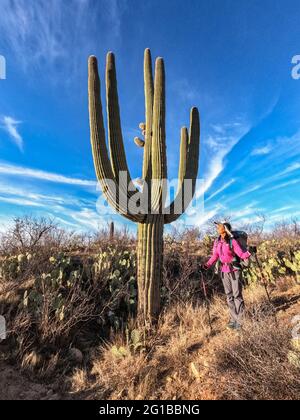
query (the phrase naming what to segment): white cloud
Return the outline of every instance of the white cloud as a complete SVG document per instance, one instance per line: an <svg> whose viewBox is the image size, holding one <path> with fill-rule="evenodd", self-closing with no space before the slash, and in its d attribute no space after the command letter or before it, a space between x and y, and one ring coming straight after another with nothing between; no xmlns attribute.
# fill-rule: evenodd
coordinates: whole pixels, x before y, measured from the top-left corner
<svg viewBox="0 0 300 420"><path fill-rule="evenodd" d="M8 134L13 142L16 144L20 151L23 151L24 143L23 139L18 130L17 127L21 122L16 120L9 116L4 116L1 120L2 125L1 126Z"/></svg>
<svg viewBox="0 0 300 420"><path fill-rule="evenodd" d="M45 207L45 204L40 203L33 200L29 200L25 198L15 197L9 197L0 195L0 202L3 202L20 206L39 207Z"/></svg>
<svg viewBox="0 0 300 420"><path fill-rule="evenodd" d="M63 225L74 229L78 229L82 231L98 229L100 225L105 226L107 218L103 214L99 213L99 209L96 205L96 200L86 200L71 196L65 196L41 194L37 192L31 187L19 188L12 185L5 185L4 183L0 183L0 203L6 203L23 208L30 207L34 209L40 209L38 213L53 218ZM11 219L13 216L15 212L11 211ZM4 227L8 226L6 222ZM0 222L2 217L0 214Z"/></svg>
<svg viewBox="0 0 300 420"><path fill-rule="evenodd" d="M235 210L231 212L233 221L234 220L238 220L243 219L247 216L256 217L258 213L260 213L264 212L264 209L256 207L258 203L256 201L249 204L243 208L236 210Z"/></svg>
<svg viewBox="0 0 300 420"><path fill-rule="evenodd" d="M206 199L205 198L205 202L209 201L210 200L217 195L225 190L235 182L235 179L234 178L232 179L226 183L216 191L212 194Z"/></svg>
<svg viewBox="0 0 300 420"><path fill-rule="evenodd" d="M267 219L267 223L273 223L283 221L291 221L291 219L299 216L300 215L300 211L298 210L290 212L286 215L281 214L281 212L270 215Z"/></svg>
<svg viewBox="0 0 300 420"><path fill-rule="evenodd" d="M90 187L96 187L97 184L96 181L86 180L70 177L63 175L31 168L18 166L4 163L0 163L0 173L7 175L15 176L19 176L38 179L44 181L59 183L73 185L85 186Z"/></svg>
<svg viewBox="0 0 300 420"><path fill-rule="evenodd" d="M273 149L271 145L266 145L266 146L255 148L251 153L252 156L258 156L265 155L269 154L272 150Z"/></svg>
<svg viewBox="0 0 300 420"><path fill-rule="evenodd" d="M223 201L223 204L227 204L233 202L234 202L239 198L240 198L260 189L265 184L255 184L251 186L247 188L246 188L239 193L231 196Z"/></svg>
<svg viewBox="0 0 300 420"><path fill-rule="evenodd" d="M237 225L240 226L255 224L256 223L261 222L262 219L261 218L259 215L252 215L248 217L245 217L238 219L238 221Z"/></svg>
<svg viewBox="0 0 300 420"><path fill-rule="evenodd" d="M278 180L286 175L288 175L297 170L300 169L300 163L296 162L286 167L287 168L280 172L267 178L262 182L253 185L245 189L239 193L235 195L230 197L223 202L227 203L235 201L240 198L265 187L269 184L273 182ZM300 181L299 179L293 179L282 183L274 185L264 189L265 194L275 190L280 189L299 183Z"/></svg>
<svg viewBox="0 0 300 420"><path fill-rule="evenodd" d="M213 123L212 127L214 131L218 134L222 134L221 135L225 133L225 127L221 125L216 124L214 125Z"/></svg>
<svg viewBox="0 0 300 420"><path fill-rule="evenodd" d="M272 182L279 180L287 175L288 175L300 169L300 165L299 161L289 165L285 169L278 173L267 178L266 179L265 181L261 183L259 188L263 187L271 183ZM293 179L295 180L290 180L282 184L272 186L272 187L264 191L268 192L274 190L294 184L298 183L300 181L297 179Z"/></svg>
<svg viewBox="0 0 300 420"><path fill-rule="evenodd" d="M206 138L205 143L205 145L211 149L218 149L220 145L220 140L222 140L222 138L225 142L226 138L218 136L214 136L210 135Z"/></svg>
<svg viewBox="0 0 300 420"><path fill-rule="evenodd" d="M90 209L84 208L79 211L71 211L67 214L74 220L81 225L94 230L97 230L101 221L101 217L100 216L97 212Z"/></svg>
<svg viewBox="0 0 300 420"><path fill-rule="evenodd" d="M284 170L274 175L273 167L278 169L284 166L285 162L289 162L299 160L300 152L300 130L290 137L284 137L282 136L273 138L269 140L266 146L255 149L239 162L238 161L235 167L235 171L240 171L246 166L252 165L252 172L255 172L257 176L266 181L264 185L283 176L295 170L299 169L299 163L293 164ZM262 153L260 155L263 159L263 164L260 162L257 166L255 160L250 160L256 152ZM272 174L269 175L270 169L272 169ZM267 153L269 148L271 148L270 152Z"/></svg>
<svg viewBox="0 0 300 420"><path fill-rule="evenodd" d="M224 212L225 208L222 204L217 203L219 204L212 206L214 207L208 208L204 207L194 208L192 212L190 211L188 215L188 217L185 213L181 220L185 225L186 226L192 226L201 227L205 225L212 219L221 212Z"/></svg>
<svg viewBox="0 0 300 420"><path fill-rule="evenodd" d="M275 214L285 212L294 208L294 206L288 205L289 206L284 206L280 208L275 209L275 210L270 211L270 214L273 214L271 215Z"/></svg>
<svg viewBox="0 0 300 420"><path fill-rule="evenodd" d="M282 171L278 174L275 176L278 177L288 174L297 170L300 169L300 164L299 162L295 162L295 163L289 165L286 169Z"/></svg>
<svg viewBox="0 0 300 420"><path fill-rule="evenodd" d="M50 207L59 209L59 206L63 205L78 206L83 205L87 205L87 200L81 200L75 197L66 195L62 196L56 195L41 194L40 192L36 192L34 188L22 185L22 188L16 187L14 185L0 182L0 194L4 197L9 199L20 200L20 201L25 200L27 201L27 205L31 205L32 202L34 206L44 206L46 205ZM17 201L14 202L17 204ZM92 202L89 203L92 204Z"/></svg>
<svg viewBox="0 0 300 420"><path fill-rule="evenodd" d="M200 227L204 225L216 216L220 211L222 207L223 206L216 206L216 207L210 210L206 210L204 214L200 214L194 222L195 226Z"/></svg>
<svg viewBox="0 0 300 420"><path fill-rule="evenodd" d="M64 209L63 216L63 220L67 220L65 219L68 218L67 222L72 224L83 230L98 230L101 226L103 227L107 226L107 218L102 216L95 210L83 207L79 209Z"/></svg>
<svg viewBox="0 0 300 420"><path fill-rule="evenodd" d="M228 123L223 125L224 129L224 133L221 135L210 135L204 142L205 146L207 146L209 150L208 152L210 156L209 165L204 176L204 181L196 192L196 196L198 197L204 194L212 185L224 169L226 156L230 153L233 148L248 131L249 127L245 124L239 122L230 124ZM218 126L218 131L221 132L221 127Z"/></svg>
<svg viewBox="0 0 300 420"><path fill-rule="evenodd" d="M300 183L300 179L294 179L283 183L274 185L274 186L265 190L265 193L268 193L272 191L288 187L292 185L294 185Z"/></svg>

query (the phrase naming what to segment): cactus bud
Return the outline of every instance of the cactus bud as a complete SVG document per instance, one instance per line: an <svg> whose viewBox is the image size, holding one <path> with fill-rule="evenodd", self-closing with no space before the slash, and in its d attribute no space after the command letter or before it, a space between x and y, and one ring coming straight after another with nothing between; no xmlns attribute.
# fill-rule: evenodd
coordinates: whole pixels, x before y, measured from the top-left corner
<svg viewBox="0 0 300 420"><path fill-rule="evenodd" d="M135 144L139 147L142 147L142 149L145 145L145 141L139 138L140 137L135 137L134 140Z"/></svg>

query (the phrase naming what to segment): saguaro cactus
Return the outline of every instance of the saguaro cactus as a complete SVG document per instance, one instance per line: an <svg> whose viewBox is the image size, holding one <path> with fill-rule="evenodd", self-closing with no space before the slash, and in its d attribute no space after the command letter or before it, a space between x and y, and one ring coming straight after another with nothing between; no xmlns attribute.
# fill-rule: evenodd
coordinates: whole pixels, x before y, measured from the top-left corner
<svg viewBox="0 0 300 420"><path fill-rule="evenodd" d="M115 231L114 226L114 222L111 222L109 228L109 232L110 240L113 240L114 238L114 233Z"/></svg>
<svg viewBox="0 0 300 420"><path fill-rule="evenodd" d="M165 131L165 74L163 58L157 58L155 65L155 79L153 83L152 63L150 50L146 48L144 58L145 118L145 123L139 124L145 139L134 138L135 143L144 150L142 177L143 181L143 187L141 191L134 187L127 164L122 135L118 98L116 72L114 55L110 52L107 56L106 67L106 93L110 158L107 151L101 101L97 59L93 55L89 59L89 105L91 140L93 156L96 174L107 200L118 212L131 221L138 223L138 243L137 247L138 263L138 310L140 320L145 323L151 322L157 319L160 309L160 287L162 271L163 253L163 236L164 224L174 222L185 210L189 204L194 193L198 168L200 128L198 108L192 108L190 116L190 128L181 128L181 139L179 173L179 183L176 197L170 205L166 208L165 182L167 178L166 140ZM189 186L191 190L188 195L184 194Z"/></svg>

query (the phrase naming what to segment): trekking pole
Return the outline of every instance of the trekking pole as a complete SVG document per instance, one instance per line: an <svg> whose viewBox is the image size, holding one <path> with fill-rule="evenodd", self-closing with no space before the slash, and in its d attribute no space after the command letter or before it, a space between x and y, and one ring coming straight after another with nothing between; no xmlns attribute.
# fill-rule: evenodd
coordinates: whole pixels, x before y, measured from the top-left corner
<svg viewBox="0 0 300 420"><path fill-rule="evenodd" d="M208 321L210 329L210 333L212 334L213 328L212 330L212 325L210 311L210 301L208 297L207 290L205 282L203 273L201 267L200 269L200 273L202 286L205 299L207 312Z"/></svg>

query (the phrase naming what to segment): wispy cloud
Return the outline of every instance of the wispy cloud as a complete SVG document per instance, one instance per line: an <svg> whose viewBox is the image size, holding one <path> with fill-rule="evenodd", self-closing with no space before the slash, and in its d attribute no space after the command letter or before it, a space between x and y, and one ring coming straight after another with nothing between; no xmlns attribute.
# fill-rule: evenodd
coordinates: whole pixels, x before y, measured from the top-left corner
<svg viewBox="0 0 300 420"><path fill-rule="evenodd" d="M67 74L67 79L78 72L78 62L92 53L98 47L99 26L102 26L101 45L110 43L111 47L120 36L122 16L127 4L125 0L102 0L98 2L91 0L71 0L67 1L51 0L46 1L40 0L1 0L0 29L1 36L0 45L14 54L15 58L25 72L32 71L47 66L47 77L54 77L56 73ZM49 73L54 68L55 72Z"/></svg>
<svg viewBox="0 0 300 420"><path fill-rule="evenodd" d="M259 214L260 213L264 212L265 209L260 207L257 207L258 203L257 201L253 201L244 207L236 210L232 211L232 219L234 220L238 220L243 219L247 216L255 216Z"/></svg>
<svg viewBox="0 0 300 420"><path fill-rule="evenodd" d="M76 229L81 231L96 230L101 226L106 226L106 216L99 209L95 200L80 199L76 196L69 195L63 196L48 194L42 194L35 190L35 186L26 186L23 188L16 187L12 185L7 186L3 183L0 183L0 203L9 204L15 206L24 211L25 208L32 208L33 211L55 219L61 224L66 227ZM110 218L116 218L110 214ZM1 214L0 216L0 224L1 222ZM12 210L12 215L15 213ZM9 219L6 224L9 223Z"/></svg>
<svg viewBox="0 0 300 420"><path fill-rule="evenodd" d="M15 200L20 199L20 203L23 200L27 200L27 205L31 205L32 202L34 206L44 206L46 205L50 207L59 209L61 205L78 206L83 205L87 205L87 201L71 195L57 195L40 193L40 192L36 190L34 186L22 186L22 188L14 186L11 180L10 184L0 182L0 195L4 198L11 198ZM4 199L1 201L5 201Z"/></svg>
<svg viewBox="0 0 300 420"><path fill-rule="evenodd" d="M74 221L79 225L83 226L88 229L97 230L101 224L105 223L98 213L97 212L87 208L83 208L78 211L67 211L65 214L69 216Z"/></svg>
<svg viewBox="0 0 300 420"><path fill-rule="evenodd" d="M292 185L298 184L300 181L299 179L291 179L286 181L279 184L272 185L272 183L279 180L286 175L289 175L294 172L300 169L300 163L296 162L287 166L287 168L278 173L267 178L263 181L255 184L243 189L242 191L236 194L225 199L224 203L233 202L240 198L248 195L258 190L263 190L265 194L267 194L272 191L279 189L285 188Z"/></svg>
<svg viewBox="0 0 300 420"><path fill-rule="evenodd" d="M202 195L207 191L208 191L214 182L222 172L225 166L225 158L244 135L248 132L249 128L246 124L242 124L239 122L235 122L231 124L227 123L223 125L223 129L218 125L218 133L209 135L204 142L205 146L208 148L208 152L211 157L209 165L204 175L204 181L196 193L198 197ZM217 134L221 132L223 134Z"/></svg>
<svg viewBox="0 0 300 420"><path fill-rule="evenodd" d="M278 177L288 174L290 174L291 172L298 171L296 170L300 169L300 163L298 162L294 162L296 163L291 164L284 170L277 174L276 177Z"/></svg>
<svg viewBox="0 0 300 420"><path fill-rule="evenodd" d="M267 223L271 228L272 224L273 224L277 222L284 222L282 221L290 222L292 219L297 218L299 217L300 213L299 209L294 211L289 211L288 214L282 214L282 212L277 213L269 215L267 219Z"/></svg>
<svg viewBox="0 0 300 420"><path fill-rule="evenodd" d="M294 162L296 163L292 163L286 167L286 168L279 172L274 175L272 175L265 179L265 181L261 183L261 187L269 184L272 182L280 180L280 179L286 177L284 176L289 175L299 170L300 168L300 163L298 162ZM276 185L275 184L274 189L276 189ZM291 180L286 181L289 182L291 182Z"/></svg>
<svg viewBox="0 0 300 420"><path fill-rule="evenodd" d="M200 227L206 224L218 214L219 214L220 210L224 209L223 208L223 206L216 206L212 209L208 210L206 210L204 214L202 214L199 216L197 218L194 222L195 226Z"/></svg>
<svg viewBox="0 0 300 420"><path fill-rule="evenodd" d="M272 151L273 147L270 145L266 145L266 146L255 148L251 153L252 156L257 156L266 155L270 153Z"/></svg>
<svg viewBox="0 0 300 420"><path fill-rule="evenodd" d="M289 187L289 186L294 185L300 183L300 179L294 179L278 184L275 185L263 191L266 193L268 193L275 190L278 190Z"/></svg>
<svg viewBox="0 0 300 420"><path fill-rule="evenodd" d="M236 171L244 171L246 166L248 171L250 166L252 167L252 172L256 172L256 178L264 179L265 183L266 184L299 169L299 165L300 149L300 130L290 137L284 136L278 136L270 139L262 146L257 146L238 163L236 163L235 168ZM260 156L261 161L257 163L255 157ZM287 162L297 162L292 164L286 163ZM275 167L278 173L273 170ZM255 142L255 138L253 138L253 142Z"/></svg>
<svg viewBox="0 0 300 420"><path fill-rule="evenodd" d="M45 207L45 204L36 201L18 197L12 197L4 196L0 195L0 202L2 202L16 205L20 206L39 207Z"/></svg>
<svg viewBox="0 0 300 420"><path fill-rule="evenodd" d="M232 203L237 202L240 198L248 195L262 188L263 184L259 183L258 184L250 185L249 187L245 188L240 192L234 195L229 196L229 197L224 200L223 199L223 204L227 205L228 203Z"/></svg>
<svg viewBox="0 0 300 420"><path fill-rule="evenodd" d="M7 132L9 136L11 139L19 149L19 150L23 152L24 146L24 142L22 137L18 130L18 125L21 124L21 121L18 121L9 116L3 116L0 120L1 124L0 127Z"/></svg>
<svg viewBox="0 0 300 420"><path fill-rule="evenodd" d="M225 127L222 125L216 124L212 124L212 126L211 126L215 133L222 135L225 133Z"/></svg>
<svg viewBox="0 0 300 420"><path fill-rule="evenodd" d="M240 227L244 227L248 225L253 225L262 221L262 219L260 215L257 215L253 214L248 217L244 217L239 219L237 222L236 226L240 228Z"/></svg>
<svg viewBox="0 0 300 420"><path fill-rule="evenodd" d="M288 211L294 208L294 206L290 205L286 206L283 206L274 210L273 209L270 213L271 215L280 213Z"/></svg>
<svg viewBox="0 0 300 420"><path fill-rule="evenodd" d="M7 175L20 176L30 178L38 179L44 181L59 183L73 185L85 186L92 187L96 187L97 184L96 181L82 179L70 177L63 175L59 174L26 167L19 166L3 163L0 162L0 173Z"/></svg>
<svg viewBox="0 0 300 420"><path fill-rule="evenodd" d="M217 195L225 190L235 182L235 180L234 178L232 179L226 183L212 194L206 199L205 198L205 202L207 202Z"/></svg>
<svg viewBox="0 0 300 420"><path fill-rule="evenodd" d="M178 99L186 105L187 104L192 105L190 104L197 103L199 98L198 96L197 89L191 84L189 80L185 78L180 78L182 79L177 79L171 84L170 89L172 93L172 91L177 94L176 95Z"/></svg>

